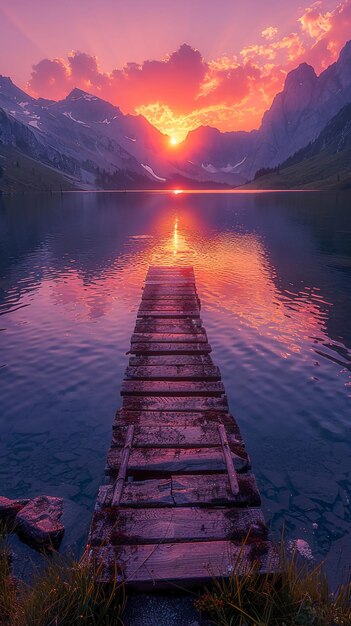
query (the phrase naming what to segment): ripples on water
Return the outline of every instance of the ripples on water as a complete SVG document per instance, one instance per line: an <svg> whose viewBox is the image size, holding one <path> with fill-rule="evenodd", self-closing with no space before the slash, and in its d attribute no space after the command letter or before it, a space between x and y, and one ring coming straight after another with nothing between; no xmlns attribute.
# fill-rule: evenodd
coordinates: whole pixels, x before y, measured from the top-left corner
<svg viewBox="0 0 351 626"><path fill-rule="evenodd" d="M82 545L103 470L113 416L119 402L119 389L145 273L150 264L189 264L195 267L203 317L213 349L213 358L220 367L232 410L242 429L262 493L266 517L278 532L284 522L289 539L306 538L316 556L349 548L351 452L350 444L351 242L350 194L342 194L153 194L68 194L61 197L20 196L0 200L0 344L0 382L2 431L0 465L2 492L11 498L47 493L66 497L66 544Z"/></svg>

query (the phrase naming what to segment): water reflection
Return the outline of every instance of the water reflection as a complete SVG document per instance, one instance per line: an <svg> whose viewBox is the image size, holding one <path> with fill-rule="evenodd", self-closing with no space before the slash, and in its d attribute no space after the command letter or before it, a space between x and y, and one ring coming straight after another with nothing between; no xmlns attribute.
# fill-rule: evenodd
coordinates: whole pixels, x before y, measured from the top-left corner
<svg viewBox="0 0 351 626"><path fill-rule="evenodd" d="M0 199L0 295L1 333L0 390L2 402L1 478L5 495L21 497L42 492L64 495L72 509L70 529L77 528L77 519L88 522L98 485L101 481L113 414L118 404L118 392L144 277L149 265L187 264L195 267L203 314L216 362L220 365L230 402L242 428L262 490L267 515L278 529L284 519L290 537L305 536L316 554L325 554L330 547L349 541L351 448L349 416L351 331L350 326L351 223L348 194L209 195L179 194L79 194L48 198L38 196ZM67 533L67 542L84 539L84 524L78 524L78 531Z"/></svg>
<svg viewBox="0 0 351 626"><path fill-rule="evenodd" d="M123 270L123 281L142 283L148 264L171 265L177 263L195 265L197 278L212 310L222 306L238 318L244 331L246 326L256 330L267 339L271 341L278 354L286 358L292 352L300 351L302 345L312 337L318 337L320 342L327 340L324 323L331 303L325 301L318 287L304 286L297 292L279 289L275 281L277 275L269 259L269 253L258 233L203 232L200 220L196 220L186 211L179 215L161 215L152 225L154 236L143 249L135 252L127 266Z"/></svg>

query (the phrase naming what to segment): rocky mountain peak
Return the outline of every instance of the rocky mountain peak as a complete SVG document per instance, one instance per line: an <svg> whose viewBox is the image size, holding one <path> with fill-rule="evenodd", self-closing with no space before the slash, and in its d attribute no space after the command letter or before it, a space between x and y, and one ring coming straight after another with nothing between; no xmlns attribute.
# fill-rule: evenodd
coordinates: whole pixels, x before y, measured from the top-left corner
<svg viewBox="0 0 351 626"><path fill-rule="evenodd" d="M307 89L305 88L314 87L318 79L314 69L312 66L306 63L301 63L297 68L289 72L286 77L284 88L284 92L288 92L292 90L299 90L302 88Z"/></svg>
<svg viewBox="0 0 351 626"><path fill-rule="evenodd" d="M27 94L13 83L10 77L5 77L7 76L0 75L0 95L7 98L11 99L15 101L20 100L28 100L32 102L33 98Z"/></svg>
<svg viewBox="0 0 351 626"><path fill-rule="evenodd" d="M81 99L88 100L86 101L100 100L97 97L79 88L75 87L66 97L64 100L69 101L75 101Z"/></svg>
<svg viewBox="0 0 351 626"><path fill-rule="evenodd" d="M0 74L0 86L3 87L14 86L14 85L10 77L7 77Z"/></svg>

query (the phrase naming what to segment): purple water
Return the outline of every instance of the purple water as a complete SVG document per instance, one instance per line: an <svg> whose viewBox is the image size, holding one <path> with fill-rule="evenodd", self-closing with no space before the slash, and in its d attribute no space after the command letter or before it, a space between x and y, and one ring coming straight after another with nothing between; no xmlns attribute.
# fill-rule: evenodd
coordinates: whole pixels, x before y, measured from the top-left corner
<svg viewBox="0 0 351 626"><path fill-rule="evenodd" d="M306 540L315 559L329 555L334 563L344 550L344 562L350 563L351 425L350 395L351 339L351 193L315 193L209 194L135 193L83 193L48 196L26 195L0 198L0 393L1 403L0 492L9 497L24 497L45 493L66 498L66 546L83 546L98 487L102 481L113 416L119 404L119 386L128 360L126 356L147 268L151 264L194 265L203 317L216 364L220 367L232 410L241 427L261 491L266 518L278 535L284 523L287 540Z"/></svg>

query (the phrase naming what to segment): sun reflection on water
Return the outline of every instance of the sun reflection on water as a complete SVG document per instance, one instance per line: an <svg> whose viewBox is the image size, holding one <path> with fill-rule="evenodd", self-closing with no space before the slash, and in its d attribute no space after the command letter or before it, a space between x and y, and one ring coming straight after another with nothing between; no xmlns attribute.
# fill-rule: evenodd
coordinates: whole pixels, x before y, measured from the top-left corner
<svg viewBox="0 0 351 626"><path fill-rule="evenodd" d="M178 247L178 218L176 218L174 224L174 225L173 244L174 248L173 252L175 257L177 255Z"/></svg>
<svg viewBox="0 0 351 626"><path fill-rule="evenodd" d="M215 232L207 233L202 222L185 209L176 215L167 213L158 216L153 225L155 234L153 239L145 242L145 247L134 251L131 260L123 268L124 278L121 282L142 284L149 265L194 265L198 290L209 311L222 309L238 320L242 332L254 330L271 342L271 349L286 359L292 352L299 352L304 341L311 337L322 337L324 333L327 303L321 301L317 289L289 294L278 288L277 276L270 260L268 251L259 236L253 233Z"/></svg>
<svg viewBox="0 0 351 626"><path fill-rule="evenodd" d="M181 203L156 212L144 232L130 234L116 255L88 281L83 271L74 263L55 276L47 274L38 288L44 299L51 298L57 306L62 308L65 316L83 320L100 318L115 308L126 307L133 311L138 307L140 292L149 265L194 265L198 290L206 311L215 315L221 310L248 340L253 331L268 343L273 352L284 358L300 351L305 343L316 337L322 340L327 336L326 323L331 305L323 299L317 287L284 289L280 282L279 268L274 267L270 253L261 236L254 232L242 232L238 230L217 230L209 227L208 222L201 213L193 210L185 197Z"/></svg>
<svg viewBox="0 0 351 626"><path fill-rule="evenodd" d="M202 316L213 351L213 360L220 366L230 405L238 417L261 480L268 513L273 510L275 529L284 522L294 538L312 525L297 497L304 494L305 482L319 507L321 534L312 538L324 551L327 537L341 537L344 527L337 514L331 518L331 503L320 504L320 485L328 484L328 492L343 494L334 502L338 510L350 490L349 471L350 448L348 439L350 386L349 275L349 204L340 207L339 193L330 211L330 198L307 196L284 198L178 194L170 190L165 194L85 194L48 199L6 199L9 208L0 212L2 244L0 303L1 325L1 390L3 425L11 433L0 470L5 475L9 496L21 498L30 493L56 493L79 505L74 520L74 532L90 520L116 403L116 380L122 379L146 273L150 265L193 265L202 306Z"/></svg>

